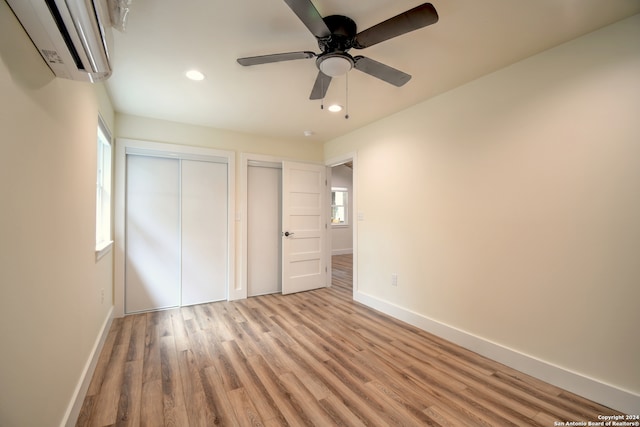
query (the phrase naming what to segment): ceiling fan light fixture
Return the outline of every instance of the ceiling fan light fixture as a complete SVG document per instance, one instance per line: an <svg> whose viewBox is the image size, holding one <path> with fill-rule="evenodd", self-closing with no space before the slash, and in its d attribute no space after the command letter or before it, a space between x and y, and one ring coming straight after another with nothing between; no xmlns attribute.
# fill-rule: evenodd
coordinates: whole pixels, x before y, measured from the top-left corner
<svg viewBox="0 0 640 427"><path fill-rule="evenodd" d="M318 66L321 71L326 75L331 77L335 77L343 75L350 71L353 66L353 60L345 54L337 54L333 55L330 55L319 58L319 62Z"/></svg>
<svg viewBox="0 0 640 427"><path fill-rule="evenodd" d="M328 109L331 112L338 112L342 111L343 107L341 105L337 104L333 104L329 106Z"/></svg>

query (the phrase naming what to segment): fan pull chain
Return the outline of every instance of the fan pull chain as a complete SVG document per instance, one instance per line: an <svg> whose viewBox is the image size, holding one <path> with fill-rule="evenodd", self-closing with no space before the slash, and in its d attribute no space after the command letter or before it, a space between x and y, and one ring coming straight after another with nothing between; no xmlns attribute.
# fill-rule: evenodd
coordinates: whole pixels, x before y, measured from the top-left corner
<svg viewBox="0 0 640 427"><path fill-rule="evenodd" d="M348 89L349 77L348 78L349 74L348 72L346 75L346 80L345 107L345 119L349 119L349 93Z"/></svg>
<svg viewBox="0 0 640 427"><path fill-rule="evenodd" d="M324 108L324 99L325 95L324 90L324 80L325 79L321 78L321 91L322 95L321 102L321 110L325 109Z"/></svg>

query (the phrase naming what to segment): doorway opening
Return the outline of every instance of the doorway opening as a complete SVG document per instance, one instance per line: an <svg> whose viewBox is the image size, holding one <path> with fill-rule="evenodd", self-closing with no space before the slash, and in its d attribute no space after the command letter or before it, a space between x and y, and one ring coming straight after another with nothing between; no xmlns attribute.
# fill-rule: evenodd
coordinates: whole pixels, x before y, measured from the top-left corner
<svg viewBox="0 0 640 427"><path fill-rule="evenodd" d="M349 159L331 165L331 285L340 288L353 292L353 273L355 222L357 215L354 215L354 210L353 160Z"/></svg>

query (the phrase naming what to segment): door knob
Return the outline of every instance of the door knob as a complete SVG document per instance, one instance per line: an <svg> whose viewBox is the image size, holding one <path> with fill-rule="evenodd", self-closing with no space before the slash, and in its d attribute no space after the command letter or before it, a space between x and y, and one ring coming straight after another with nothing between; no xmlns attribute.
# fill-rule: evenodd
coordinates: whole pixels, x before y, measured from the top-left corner
<svg viewBox="0 0 640 427"><path fill-rule="evenodd" d="M284 236L287 237L295 234L292 232L290 232L286 231L285 233L284 231Z"/></svg>

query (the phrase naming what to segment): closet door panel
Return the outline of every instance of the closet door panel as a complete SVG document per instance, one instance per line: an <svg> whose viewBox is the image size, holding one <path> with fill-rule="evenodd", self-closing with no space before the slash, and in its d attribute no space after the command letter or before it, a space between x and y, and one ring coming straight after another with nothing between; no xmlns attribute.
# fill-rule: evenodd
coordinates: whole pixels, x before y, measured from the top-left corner
<svg viewBox="0 0 640 427"><path fill-rule="evenodd" d="M227 218L228 206L227 164L188 160L182 160L181 182L182 194L182 212L181 216L182 232L182 306L227 299L228 236L227 232L228 224Z"/></svg>
<svg viewBox="0 0 640 427"><path fill-rule="evenodd" d="M125 308L125 313L132 313L177 306L180 304L180 241L179 160L173 159L132 155L127 155L126 208Z"/></svg>
<svg viewBox="0 0 640 427"><path fill-rule="evenodd" d="M248 296L254 296L281 292L281 251L282 185L282 169L278 168L255 166L248 166L248 186L247 229L248 233L247 246L248 263L247 268L247 282Z"/></svg>

